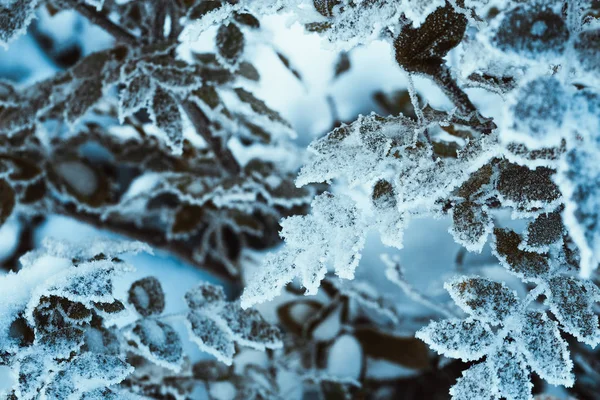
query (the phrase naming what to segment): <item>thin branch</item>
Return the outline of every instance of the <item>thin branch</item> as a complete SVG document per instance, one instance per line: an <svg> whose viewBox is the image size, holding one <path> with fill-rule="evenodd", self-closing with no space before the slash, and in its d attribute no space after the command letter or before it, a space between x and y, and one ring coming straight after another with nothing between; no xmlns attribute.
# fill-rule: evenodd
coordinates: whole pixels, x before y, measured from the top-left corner
<svg viewBox="0 0 600 400"><path fill-rule="evenodd" d="M333 123L332 121L333 128L337 128L337 127L341 126L342 122L339 116L339 113L334 99L332 95L327 95L326 100L330 109L330 111L332 118Z"/></svg>
<svg viewBox="0 0 600 400"><path fill-rule="evenodd" d="M212 135L209 127L210 123L209 119L199 107L197 104L192 101L186 100L181 103L182 108L188 116L198 134L204 139L215 154L224 169L232 175L238 175L241 171L241 167L233 155L233 154L227 147L223 140Z"/></svg>
<svg viewBox="0 0 600 400"><path fill-rule="evenodd" d="M408 87L409 96L418 120L421 124L425 119L418 99L411 72L405 71L407 75Z"/></svg>
<svg viewBox="0 0 600 400"><path fill-rule="evenodd" d="M138 39L123 28L112 21L106 16L100 13L94 8L77 0L63 0L64 3L81 14L93 23L97 25L114 37L118 41L133 46L138 45Z"/></svg>
<svg viewBox="0 0 600 400"><path fill-rule="evenodd" d="M31 217L20 217L21 229L18 235L18 244L10 256L1 262L0 267L7 271L17 271L20 257L31 250L35 248L34 236L37 228L45 221L45 217L41 216L35 216Z"/></svg>
<svg viewBox="0 0 600 400"><path fill-rule="evenodd" d="M434 74L430 75L433 80L455 105L458 109L458 113L470 119L474 118L480 123L472 125L472 127L485 134L492 133L490 132L497 127L491 119L483 117L471 101L468 96L460 87L452 75L450 68L443 63L436 70Z"/></svg>
<svg viewBox="0 0 600 400"><path fill-rule="evenodd" d="M382 261L386 264L386 278L395 284L412 300L427 307L435 312L448 318L454 318L458 315L450 309L440 304L437 304L435 301L424 294L416 290L406 279L404 275L403 268L397 260L393 260L388 254L383 254L381 257Z"/></svg>

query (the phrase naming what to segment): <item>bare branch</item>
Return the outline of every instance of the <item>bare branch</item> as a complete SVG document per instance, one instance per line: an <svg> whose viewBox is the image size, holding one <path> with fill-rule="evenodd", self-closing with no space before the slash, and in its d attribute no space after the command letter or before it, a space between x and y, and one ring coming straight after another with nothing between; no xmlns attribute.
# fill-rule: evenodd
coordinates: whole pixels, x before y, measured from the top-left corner
<svg viewBox="0 0 600 400"><path fill-rule="evenodd" d="M103 29L118 41L129 45L134 46L138 44L138 39L123 28L112 21L106 16L99 12L94 8L77 0L63 0L64 4L71 7L89 20Z"/></svg>

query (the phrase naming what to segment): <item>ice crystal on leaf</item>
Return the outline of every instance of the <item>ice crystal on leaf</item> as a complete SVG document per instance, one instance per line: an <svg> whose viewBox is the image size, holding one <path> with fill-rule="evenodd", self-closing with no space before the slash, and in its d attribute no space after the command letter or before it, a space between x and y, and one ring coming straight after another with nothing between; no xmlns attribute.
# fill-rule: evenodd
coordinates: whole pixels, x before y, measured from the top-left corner
<svg viewBox="0 0 600 400"><path fill-rule="evenodd" d="M492 246L493 252L505 268L517 276L525 281L534 281L547 276L550 271L550 264L547 254L528 251L521 249L522 238L516 232L506 229L495 228L494 233L495 239Z"/></svg>
<svg viewBox="0 0 600 400"><path fill-rule="evenodd" d="M21 398L36 398L41 392L50 398L80 398L82 394L119 383L132 371L132 367L118 356L85 351L86 334L94 318L99 318L95 307L104 308L103 315L108 318L110 314L122 311L122 307L110 308L109 304L118 302L113 293L113 278L131 269L115 256L129 250L138 251L146 249L144 245L132 243L99 242L92 246L79 248L65 243L46 240L45 248L28 254L21 259L23 267L18 273L5 276L0 281L4 297L1 311L0 324L4 338L0 343L0 350L9 356L9 363L19 375L19 384L14 391ZM74 355L72 362L64 363L59 362ZM49 373L44 379L38 374L40 370ZM19 295L10 297L11 290ZM9 332L19 332L16 336ZM15 330L16 323L20 329Z"/></svg>
<svg viewBox="0 0 600 400"><path fill-rule="evenodd" d="M461 277L454 280L447 282L444 286L448 291L455 302L466 312L479 320L494 325L498 324L514 312L514 309L518 301L516 294L503 284L477 277Z"/></svg>
<svg viewBox="0 0 600 400"><path fill-rule="evenodd" d="M465 361L477 360L486 355L492 346L494 345L495 337L488 325L476 320L444 320L437 322L432 322L425 328L418 332L417 337L422 339L428 343L431 348L441 354L451 358L459 358Z"/></svg>
<svg viewBox="0 0 600 400"><path fill-rule="evenodd" d="M507 400L526 400L530 399L533 386L529 378L529 372L526 361L514 343L504 343L504 348L491 356L487 363L493 371L496 371L497 382L493 382L498 385L498 392L502 394Z"/></svg>
<svg viewBox="0 0 600 400"><path fill-rule="evenodd" d="M486 363L479 363L462 372L462 377L458 379L456 384L450 389L450 393L453 399L458 400L494 400L498 398L497 391L494 385L493 369L489 367Z"/></svg>
<svg viewBox="0 0 600 400"><path fill-rule="evenodd" d="M271 299L277 295L287 283L298 277L305 288L307 294L315 294L327 271L328 263L332 266L338 276L348 279L354 278L354 271L360 259L360 252L364 244L366 229L354 204L350 198L325 192L313 200L311 212L308 216L293 216L281 222L282 228L281 236L285 239L286 245L280 252L269 255L263 267L253 276L242 297L242 307L248 307L255 303Z"/></svg>
<svg viewBox="0 0 600 400"><path fill-rule="evenodd" d="M550 320L545 313L536 311L528 311L521 316L522 320L520 324L520 332L515 338L528 363L533 370L543 379L554 385L564 385L568 387L573 384L574 378L572 371L573 364L570 359L567 344L561 336L556 322Z"/></svg>
<svg viewBox="0 0 600 400"><path fill-rule="evenodd" d="M470 251L475 251L480 252L487 241L487 237L492 230L493 224L492 219L484 207L468 202L463 202L455 206L452 211L453 219L453 225L450 231L457 242L461 244Z"/></svg>
<svg viewBox="0 0 600 400"><path fill-rule="evenodd" d="M472 316L465 320L447 320L439 322L432 322L426 327L417 332L417 337L423 340L439 353L454 358L461 358L465 360L476 360L486 356L486 360L469 368L450 391L454 399L488 398L531 399L531 384L528 375L530 370L535 372L551 384L571 386L574 379L572 371L573 365L570 359L566 341L561 337L558 324L548 318L545 312L527 310L517 296L504 285L484 278L473 277L471 278L461 277L445 285L455 302Z"/></svg>
<svg viewBox="0 0 600 400"><path fill-rule="evenodd" d="M596 346L600 341L600 330L598 316L593 312L593 304L600 301L600 290L594 283L566 276L556 276L548 280L547 298L546 302L550 307L551 312L555 315L561 324L563 330L573 335L579 340L592 346Z"/></svg>

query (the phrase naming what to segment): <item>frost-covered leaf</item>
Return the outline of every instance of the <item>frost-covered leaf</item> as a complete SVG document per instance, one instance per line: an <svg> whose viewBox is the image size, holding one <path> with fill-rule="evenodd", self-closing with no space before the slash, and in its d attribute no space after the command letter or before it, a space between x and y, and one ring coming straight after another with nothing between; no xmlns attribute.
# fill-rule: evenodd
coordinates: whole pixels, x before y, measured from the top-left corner
<svg viewBox="0 0 600 400"><path fill-rule="evenodd" d="M233 342L260 350L278 348L282 346L280 330L265 321L259 312L253 309L243 310L238 302L226 302L225 293L221 287L207 283L202 283L185 294L185 299L190 309L187 318L189 331L194 340L202 350L214 355L221 361L229 365L235 351Z"/></svg>
<svg viewBox="0 0 600 400"><path fill-rule="evenodd" d="M46 351L46 354L56 359L68 358L72 353L76 353L84 343L84 332L81 328L70 326L67 326L50 331L44 334L39 338L38 343L41 348L40 350Z"/></svg>
<svg viewBox="0 0 600 400"><path fill-rule="evenodd" d="M302 76L298 70L292 63L289 58L282 53L277 51L277 55L280 60L287 69L300 81L302 81Z"/></svg>
<svg viewBox="0 0 600 400"><path fill-rule="evenodd" d="M56 283L49 288L49 293L64 296L70 300L88 304L92 302L111 302L114 300L113 293L113 279L116 271L112 262L107 260L99 260L80 264L63 280Z"/></svg>
<svg viewBox="0 0 600 400"><path fill-rule="evenodd" d="M200 349L214 356L219 360L227 365L231 365L235 350L231 331L222 322L213 319L201 312L197 312L191 311L187 316L188 326L192 340L198 345Z"/></svg>
<svg viewBox="0 0 600 400"><path fill-rule="evenodd" d="M154 88L148 74L141 73L134 76L121 91L119 95L119 118L121 123L123 123L126 117L129 117L141 109L149 106L153 96Z"/></svg>
<svg viewBox="0 0 600 400"><path fill-rule="evenodd" d="M111 198L110 183L102 173L94 168L92 164L82 159L67 159L63 160L57 160L51 168L50 175L53 184L63 193L90 207L98 208L103 206L110 202Z"/></svg>
<svg viewBox="0 0 600 400"><path fill-rule="evenodd" d="M495 282L486 278L478 277L458 277L444 284L444 286L457 305L480 321L487 322L493 325L501 324L505 318L517 311L518 298L515 292L502 283Z"/></svg>
<svg viewBox="0 0 600 400"><path fill-rule="evenodd" d="M99 311L103 313L112 314L117 314L125 310L125 307L121 301L117 300L116 300L112 302L96 302L94 303L94 307Z"/></svg>
<svg viewBox="0 0 600 400"><path fill-rule="evenodd" d="M581 135L593 143L598 141L598 136L597 132L600 131L600 91L589 88L579 90L574 94L570 103L571 119L569 122L571 131L577 135ZM598 147L594 146L595 150Z"/></svg>
<svg viewBox="0 0 600 400"><path fill-rule="evenodd" d="M102 81L99 79L86 79L77 82L65 102L65 106L64 113L65 119L69 124L74 125L80 117L81 117L93 106L98 103L102 96Z"/></svg>
<svg viewBox="0 0 600 400"><path fill-rule="evenodd" d="M203 281L185 294L185 299L188 306L191 310L206 310L214 308L219 309L225 304L226 298L225 293L222 287L204 282Z"/></svg>
<svg viewBox="0 0 600 400"><path fill-rule="evenodd" d="M333 13L334 7L340 4L340 0L314 0L313 3L315 8L318 12L324 16L329 17L333 16Z"/></svg>
<svg viewBox="0 0 600 400"><path fill-rule="evenodd" d="M84 347L86 351L105 354L116 355L120 355L122 350L121 345L122 338L119 331L115 327L107 328L96 325L97 319L91 322L95 327L89 327L85 332L85 342Z"/></svg>
<svg viewBox="0 0 600 400"><path fill-rule="evenodd" d="M344 196L335 196L326 192L315 198L312 204L312 211L310 215L289 217L281 222L282 229L281 236L286 240L286 247L278 253L268 256L263 266L251 279L242 296L242 307L246 308L253 304L273 298L295 277L299 277L308 294L315 294L327 270L327 262L331 262L337 275L346 279L352 279L365 241L365 227L352 200Z"/></svg>
<svg viewBox="0 0 600 400"><path fill-rule="evenodd" d="M118 357L89 352L78 356L69 363L67 368L56 375L46 390L46 394L49 398L64 399L77 399L84 393L116 384L125 379L134 369Z"/></svg>
<svg viewBox="0 0 600 400"><path fill-rule="evenodd" d="M492 250L501 262L505 268L519 277L527 281L539 279L547 275L550 271L549 259L547 255L528 251L521 250L520 245L522 241L521 237L514 231L508 229L494 228L494 235L495 239L492 245Z"/></svg>
<svg viewBox="0 0 600 400"><path fill-rule="evenodd" d="M244 35L236 23L228 23L220 26L217 32L216 41L217 48L221 57L231 64L235 64L237 63L244 48Z"/></svg>
<svg viewBox="0 0 600 400"><path fill-rule="evenodd" d="M452 400L495 400L499 398L493 377L494 372L490 368L485 362L473 365L462 373L462 377L458 379L456 384L450 388L450 395L452 396Z"/></svg>
<svg viewBox="0 0 600 400"><path fill-rule="evenodd" d="M507 163L501 168L497 183L497 189L504 204L515 207L520 210L527 210L543 208L552 208L560 198L561 194L557 186L552 180L553 170L545 167L540 167L533 169L515 164Z"/></svg>
<svg viewBox="0 0 600 400"><path fill-rule="evenodd" d="M165 296L160 281L154 277L147 277L133 282L129 290L129 295L128 299L129 303L133 305L138 313L144 317L161 314L164 310L165 306Z"/></svg>
<svg viewBox="0 0 600 400"><path fill-rule="evenodd" d="M477 360L486 355L495 344L495 336L491 329L485 324L473 319L469 320L448 319L437 322L433 321L427 326L416 333L416 337L422 340L426 343L434 350L447 357L460 359L464 361L470 361Z"/></svg>
<svg viewBox="0 0 600 400"><path fill-rule="evenodd" d="M573 277L563 276L556 276L548 280L548 287L546 303L550 306L550 309L559 321L563 330L573 335L579 340L591 346L596 346L600 341L599 319L595 312L593 307L596 302L600 301L600 290L592 281L584 280L579 280Z"/></svg>
<svg viewBox="0 0 600 400"><path fill-rule="evenodd" d="M405 25L394 42L397 63L408 71L424 73L434 75L437 71L447 53L461 42L467 26L467 19L465 15L456 11L450 3L446 2L445 6L438 8L427 17L422 25L416 28L409 24Z"/></svg>
<svg viewBox="0 0 600 400"><path fill-rule="evenodd" d="M491 217L481 205L469 202L462 202L453 207L452 211L453 223L450 232L456 241L465 247L469 251L481 252L487 240L487 236L491 233L493 226L493 221Z"/></svg>
<svg viewBox="0 0 600 400"><path fill-rule="evenodd" d="M380 35L383 30L396 24L403 8L411 9L404 4L386 0L358 1L351 2L336 0L319 0L313 2L316 12L314 17L305 25L307 30L319 33L335 45L337 50L348 50L360 44L368 43ZM302 22L307 22L303 17Z"/></svg>
<svg viewBox="0 0 600 400"><path fill-rule="evenodd" d="M381 117L374 114L367 116L361 116L350 125L343 125L335 129L326 136L312 143L308 149L316 155L300 172L296 184L301 185L316 182L328 182L334 178L345 177L351 185L378 177L380 170L379 164L385 162L394 141L389 136L407 137L406 146L415 145L411 139L414 135L414 123L406 117Z"/></svg>
<svg viewBox="0 0 600 400"><path fill-rule="evenodd" d="M47 376L46 375L47 371L54 366L52 362L45 357L41 357L37 354L33 353L34 354L28 354L23 356L14 367L14 371L18 371L18 382L15 390L17 398L27 400L34 399L38 396L45 384Z"/></svg>
<svg viewBox="0 0 600 400"><path fill-rule="evenodd" d="M254 28L256 29L260 28L260 23L258 19L253 15L249 13L241 12L236 12L233 16L235 20L239 23L248 27Z"/></svg>
<svg viewBox="0 0 600 400"><path fill-rule="evenodd" d="M532 248L543 248L557 243L561 241L565 232L560 211L556 211L551 213L545 213L541 214L533 221L529 224L525 233L525 242L527 247Z"/></svg>
<svg viewBox="0 0 600 400"><path fill-rule="evenodd" d="M530 400L532 397L531 393L533 386L530 380L528 368L524 358L517 350L514 345L505 342L498 352L494 353L488 358L487 362L496 375L499 394L507 400Z"/></svg>
<svg viewBox="0 0 600 400"><path fill-rule="evenodd" d="M334 79L336 79L342 75L343 74L349 71L351 67L350 59L347 52L341 52L338 56L334 69Z"/></svg>
<svg viewBox="0 0 600 400"><path fill-rule="evenodd" d="M0 287L3 293L3 305L0 309L0 331L3 339L0 339L0 348L2 352L11 351L28 336L11 337L10 330L16 328L15 321L21 318L25 323L20 331L28 327L36 327L36 343L63 353L63 357L68 357L72 350L80 347L82 340L83 325L90 323L94 306L99 303L111 303L115 301L113 293L113 280L117 274L128 269L127 265L118 259L108 260L101 252L117 254L129 250L137 251L143 248L140 244L99 240L82 248L57 241L44 240L41 249L30 252L21 258L22 269L16 274L10 274L0 278ZM93 254L95 260L80 262L84 260L90 260Z"/></svg>
<svg viewBox="0 0 600 400"><path fill-rule="evenodd" d="M457 195L467 200L475 200L481 195L485 193L490 183L494 169L490 162L471 174L468 179L463 182L456 190L456 195Z"/></svg>
<svg viewBox="0 0 600 400"><path fill-rule="evenodd" d="M242 309L238 302L228 303L223 309L220 314L233 334L233 338L237 343L260 350L268 349L273 349L282 347L282 335L279 329L266 322L259 312L254 309Z"/></svg>
<svg viewBox="0 0 600 400"><path fill-rule="evenodd" d="M569 31L562 17L553 10L550 5L543 2L530 2L534 4L523 4L516 7L504 16L493 40L497 47L506 52L513 52L521 56L534 59L541 56L557 56L563 52L569 37Z"/></svg>
<svg viewBox="0 0 600 400"><path fill-rule="evenodd" d="M522 317L516 337L518 349L524 354L529 365L541 378L554 385L563 385L569 387L574 383L574 377L572 372L573 364L570 359L567 344L561 336L556 322L550 320L545 313L537 311L527 311Z"/></svg>
<svg viewBox="0 0 600 400"><path fill-rule="evenodd" d="M151 104L153 120L157 126L166 136L165 141L173 150L178 151L181 149L183 138L183 127L178 104L175 98L168 92L160 87L157 87L154 93Z"/></svg>
<svg viewBox="0 0 600 400"><path fill-rule="evenodd" d="M38 0L5 0L0 3L0 46L4 46L18 35L24 34L28 25L34 17L34 11L38 3Z"/></svg>
<svg viewBox="0 0 600 400"><path fill-rule="evenodd" d="M176 331L169 325L160 321L151 319L144 319L137 323L131 332L131 336L138 346L138 351L147 358L158 365L178 371L181 367L183 352L181 340Z"/></svg>
<svg viewBox="0 0 600 400"><path fill-rule="evenodd" d="M218 361L212 360L203 360L198 362L194 363L193 368L193 374L194 378L204 381L212 381L225 380L230 374L230 369L226 366Z"/></svg>
<svg viewBox="0 0 600 400"><path fill-rule="evenodd" d="M151 76L153 84L157 83L165 89L178 93L189 93L189 91L202 86L202 70L181 60L172 60L166 62L159 58L156 63L147 64L146 69Z"/></svg>
<svg viewBox="0 0 600 400"><path fill-rule="evenodd" d="M242 61L239 65L239 70L238 70L240 75L249 80L258 82L260 79L260 75L258 71L254 65L248 62Z"/></svg>
<svg viewBox="0 0 600 400"><path fill-rule="evenodd" d="M206 0L204 1L195 2L195 4L190 9L188 13L187 17L192 20L201 18L210 12L216 10L222 6L223 2L216 0Z"/></svg>
<svg viewBox="0 0 600 400"><path fill-rule="evenodd" d="M121 400L119 399L126 400L137 400L137 398L132 395L129 395L125 393L118 393L108 388L99 388L83 394L80 400Z"/></svg>
<svg viewBox="0 0 600 400"><path fill-rule="evenodd" d="M137 241L126 241L102 238L87 239L76 243L67 242L51 238L44 238L42 241L43 252L51 256L76 260L77 262L86 261L99 261L118 256L127 253L137 254L141 252L152 253L151 249L147 244ZM33 263L41 254L34 250L22 257L20 261L23 265Z"/></svg>

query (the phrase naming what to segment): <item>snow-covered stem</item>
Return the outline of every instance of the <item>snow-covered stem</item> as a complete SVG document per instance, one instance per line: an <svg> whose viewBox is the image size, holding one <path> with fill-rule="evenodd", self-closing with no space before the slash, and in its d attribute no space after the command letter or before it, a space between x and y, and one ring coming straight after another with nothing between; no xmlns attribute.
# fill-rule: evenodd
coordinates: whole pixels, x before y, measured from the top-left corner
<svg viewBox="0 0 600 400"><path fill-rule="evenodd" d="M454 318L458 316L458 314L425 295L416 289L406 279L402 267L398 261L393 259L388 255L382 255L381 259L387 266L385 274L386 274L387 279L399 287L406 296L417 303L421 304L435 312L447 318Z"/></svg>

